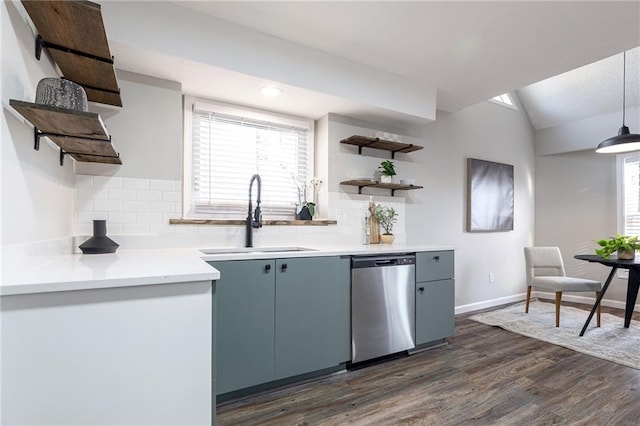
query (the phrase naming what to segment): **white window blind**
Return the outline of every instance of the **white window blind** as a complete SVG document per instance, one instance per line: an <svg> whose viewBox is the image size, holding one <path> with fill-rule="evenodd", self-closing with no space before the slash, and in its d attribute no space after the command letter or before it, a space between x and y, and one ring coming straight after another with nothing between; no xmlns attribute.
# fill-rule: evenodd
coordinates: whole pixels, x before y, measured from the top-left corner
<svg viewBox="0 0 640 426"><path fill-rule="evenodd" d="M622 203L623 207L623 235L636 235L640 236L640 155L637 154L625 156L623 162L622 177L623 189L622 193L623 199Z"/></svg>
<svg viewBox="0 0 640 426"><path fill-rule="evenodd" d="M191 140L191 213L195 216L242 218L246 217L249 192L249 184L253 174L259 174L262 180L261 207L265 217L287 217L293 215L298 198L297 182L306 182L310 174L310 146L311 128L276 120L265 120L220 112L194 104L192 115ZM258 187L254 184L252 195L254 207Z"/></svg>

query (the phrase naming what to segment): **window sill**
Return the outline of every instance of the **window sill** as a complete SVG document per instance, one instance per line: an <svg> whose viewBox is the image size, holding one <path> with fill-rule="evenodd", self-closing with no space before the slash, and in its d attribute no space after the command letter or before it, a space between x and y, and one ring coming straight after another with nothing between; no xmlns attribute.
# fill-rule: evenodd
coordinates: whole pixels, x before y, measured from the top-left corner
<svg viewBox="0 0 640 426"><path fill-rule="evenodd" d="M173 225L245 225L247 221L238 219L170 219L169 223ZM337 224L337 220L263 220L262 222L263 226L322 226L335 225Z"/></svg>

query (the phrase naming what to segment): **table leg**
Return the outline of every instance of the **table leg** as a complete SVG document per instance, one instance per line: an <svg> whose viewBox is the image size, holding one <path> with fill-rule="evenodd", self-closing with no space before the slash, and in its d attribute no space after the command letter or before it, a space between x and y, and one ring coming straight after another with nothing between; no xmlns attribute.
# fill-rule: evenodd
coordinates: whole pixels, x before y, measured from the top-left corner
<svg viewBox="0 0 640 426"><path fill-rule="evenodd" d="M635 267L629 270L628 285L626 301L624 327L629 328L637 297L640 285L640 271L637 271Z"/></svg>
<svg viewBox="0 0 640 426"><path fill-rule="evenodd" d="M583 336L593 316L601 302L618 268L613 266L612 269L597 299L579 335L579 336ZM631 280L631 273L629 276L629 280Z"/></svg>

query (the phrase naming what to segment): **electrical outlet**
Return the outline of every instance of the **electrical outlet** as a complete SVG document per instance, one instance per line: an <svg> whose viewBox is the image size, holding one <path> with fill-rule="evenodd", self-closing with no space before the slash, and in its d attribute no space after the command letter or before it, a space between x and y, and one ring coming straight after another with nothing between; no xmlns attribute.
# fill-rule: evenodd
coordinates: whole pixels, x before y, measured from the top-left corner
<svg viewBox="0 0 640 426"><path fill-rule="evenodd" d="M491 271L488 275L489 275L488 278L489 278L489 282L492 283L494 282L494 275Z"/></svg>

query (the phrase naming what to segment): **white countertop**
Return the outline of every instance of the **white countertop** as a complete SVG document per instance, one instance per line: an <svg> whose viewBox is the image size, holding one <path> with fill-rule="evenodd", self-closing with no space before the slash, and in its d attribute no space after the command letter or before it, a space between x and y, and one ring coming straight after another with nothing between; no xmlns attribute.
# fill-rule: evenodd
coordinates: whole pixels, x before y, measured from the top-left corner
<svg viewBox="0 0 640 426"><path fill-rule="evenodd" d="M112 254L94 254L90 255L70 254L44 256L34 256L30 262L11 262L3 259L0 295L5 296L22 294L132 286L215 280L220 277L219 272L205 261L258 259L347 255L373 255L389 253L405 253L423 251L453 250L453 247L396 244L390 245L375 245L303 246L304 251L260 251L262 249L273 250L273 247L248 249L220 248L211 247L215 254L203 254L199 249L120 250Z"/></svg>

